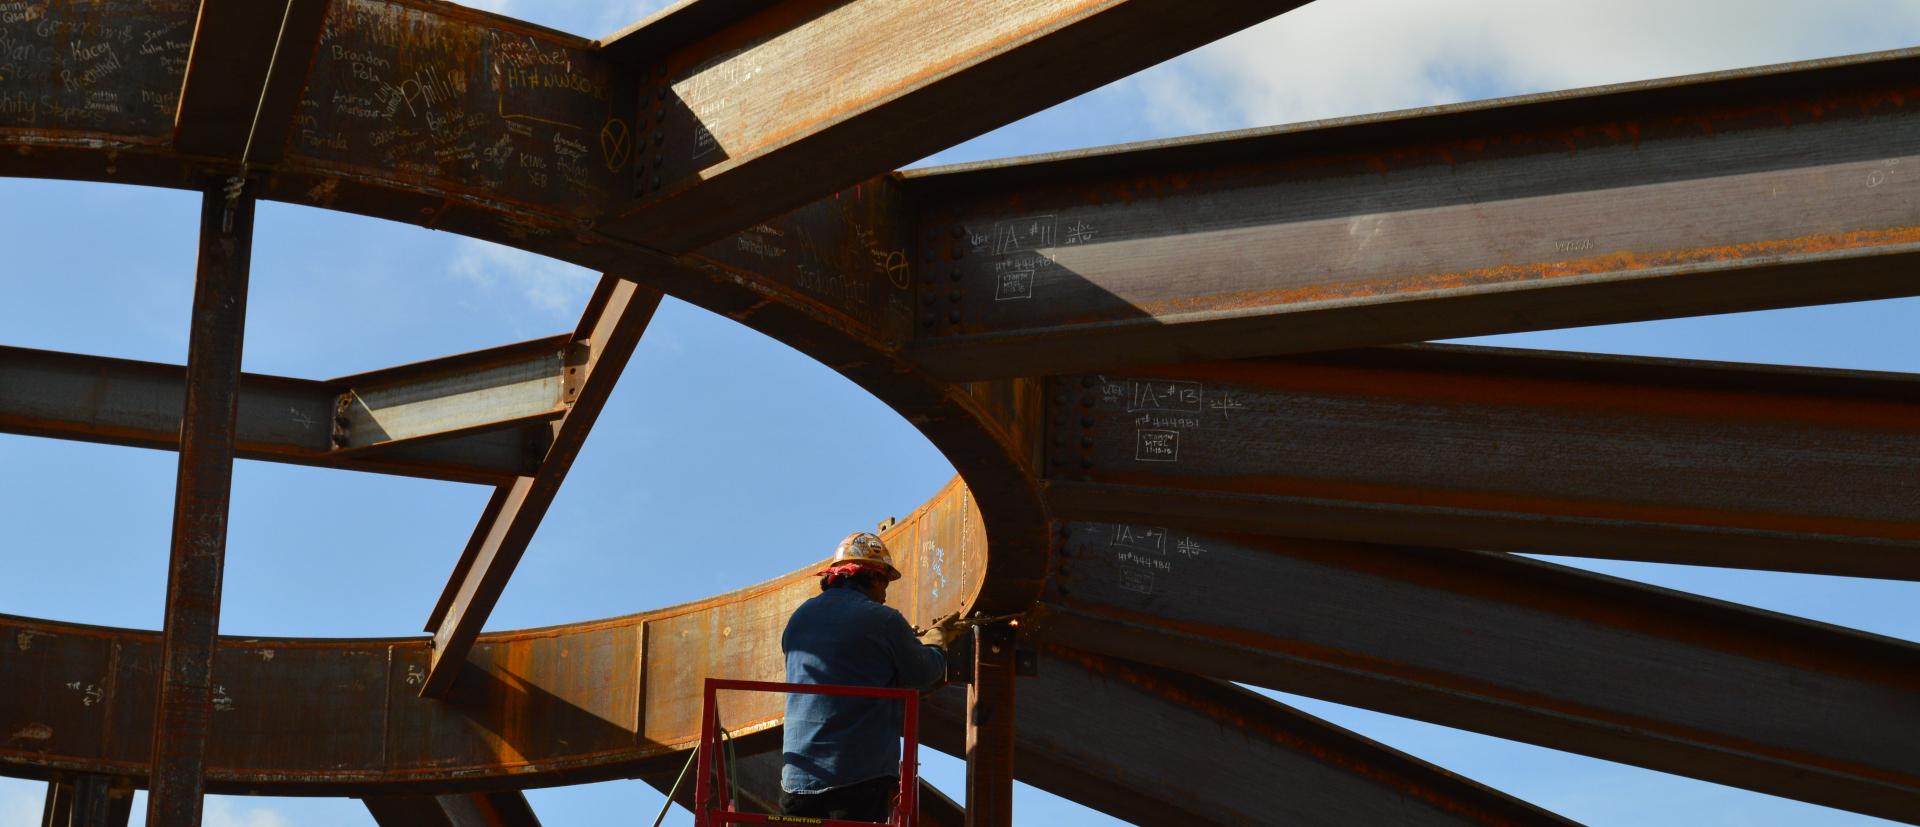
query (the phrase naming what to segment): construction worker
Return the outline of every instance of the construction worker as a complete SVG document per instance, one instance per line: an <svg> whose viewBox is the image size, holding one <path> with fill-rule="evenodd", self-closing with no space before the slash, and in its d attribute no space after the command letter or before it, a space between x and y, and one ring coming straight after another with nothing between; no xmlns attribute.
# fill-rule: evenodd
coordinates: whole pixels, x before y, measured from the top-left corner
<svg viewBox="0 0 1920 827"><path fill-rule="evenodd" d="M841 542L827 568L819 572L821 593L802 604L792 615L782 636L787 682L828 685L931 689L943 683L947 666L944 649L957 635L957 614L936 619L934 627L919 635L900 612L884 605L889 584L901 577L884 542L872 533L856 532ZM874 822L888 821L899 789L900 743L903 711L899 701L793 693L787 696L784 734L781 807L783 815Z"/></svg>

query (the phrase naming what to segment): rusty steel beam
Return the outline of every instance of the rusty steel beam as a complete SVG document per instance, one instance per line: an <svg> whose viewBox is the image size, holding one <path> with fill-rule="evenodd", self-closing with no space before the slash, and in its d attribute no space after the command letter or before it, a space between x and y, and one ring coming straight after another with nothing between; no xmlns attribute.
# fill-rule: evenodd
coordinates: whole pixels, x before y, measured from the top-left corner
<svg viewBox="0 0 1920 827"><path fill-rule="evenodd" d="M243 373L234 450L239 458L498 485L535 469L551 435L544 422L552 417L530 386L564 397L564 353L567 337L563 336L324 382ZM0 346L0 432L177 451L185 390L185 369L179 366ZM539 379L514 374L534 362L545 372ZM348 420L337 424L333 414L347 401ZM387 413L403 414L397 423L387 419ZM371 410L362 399L376 399ZM363 376L374 388L361 386Z"/></svg>
<svg viewBox="0 0 1920 827"><path fill-rule="evenodd" d="M333 457L393 450L504 429L539 425L564 416L580 389L578 355L569 366L569 353L586 346L563 335L331 380L328 384L348 387L334 403Z"/></svg>
<svg viewBox="0 0 1920 827"><path fill-rule="evenodd" d="M605 54L645 68L640 88L648 127L639 137L648 166L639 171L635 200L599 218L596 231L662 251L683 254L840 190L1101 86L1302 5L1299 0L1055 0L1049 2L836 0L703 3L672 8L601 41Z"/></svg>
<svg viewBox="0 0 1920 827"><path fill-rule="evenodd" d="M202 0L176 112L173 145L182 152L260 163L279 162L291 130L328 4L327 0ZM154 46L150 38L142 47Z"/></svg>
<svg viewBox="0 0 1920 827"><path fill-rule="evenodd" d="M1011 827L1017 715L1015 665L1017 628L1007 624L972 627L971 672L964 709L964 757L966 761L966 799L967 827Z"/></svg>
<svg viewBox="0 0 1920 827"><path fill-rule="evenodd" d="M538 470L496 490L425 629L434 633L434 652L419 691L423 697L444 697L461 670L477 636L565 478L663 295L654 289L606 275L589 303L567 359L569 410L552 426L554 437Z"/></svg>
<svg viewBox="0 0 1920 827"><path fill-rule="evenodd" d="M1244 689L1213 680L1064 647L1042 645L1037 678L1017 681L1016 779L1141 827L1266 824L1305 827L1388 824L1422 827L1481 825L1569 827L1573 822ZM928 745L957 755L962 749L965 695L955 687L930 697L924 707Z"/></svg>
<svg viewBox="0 0 1920 827"><path fill-rule="evenodd" d="M455 691L442 700L419 697L431 654L430 639L220 639L209 750L208 790L220 794L414 796L531 788L678 773L699 736L703 679L779 680L784 672L779 637L792 610L819 592L816 563L765 583L681 606L565 626L484 634L466 659ZM158 633L0 616L0 764L0 775L58 781L77 771L111 775L125 788L144 786L150 757L161 638ZM971 493L956 479L914 513L883 533L904 575L889 601L917 625L968 607L981 589L988 545ZM782 702L776 694L751 693L725 701L725 720L745 755L778 748Z"/></svg>
<svg viewBox="0 0 1920 827"><path fill-rule="evenodd" d="M152 827L198 827L201 816L214 694L213 678L231 484L255 201L252 181L229 197L225 180L214 179L203 193L176 489L157 703L155 712L146 824Z"/></svg>
<svg viewBox="0 0 1920 827"><path fill-rule="evenodd" d="M368 796L363 801L379 827L540 827L540 822L523 793L516 790L430 796Z"/></svg>
<svg viewBox="0 0 1920 827"><path fill-rule="evenodd" d="M1920 645L1707 599L1500 553L1197 533L1151 525L1071 523L1051 588L1029 625L1031 634L1044 641L1885 818L1920 824L1920 756L1909 747L1920 734Z"/></svg>
<svg viewBox="0 0 1920 827"><path fill-rule="evenodd" d="M1164 523L1200 529L1856 576L1920 580L1920 516L1914 512L1910 481L1920 472L1920 376L1458 346L1424 345L1059 377L1050 380L1049 501L1062 519Z"/></svg>
<svg viewBox="0 0 1920 827"><path fill-rule="evenodd" d="M903 183L922 200L924 255L940 299L906 356L947 381L1145 366L1915 295L1920 229L1907 205L1920 194L1920 51L1905 50L912 172Z"/></svg>

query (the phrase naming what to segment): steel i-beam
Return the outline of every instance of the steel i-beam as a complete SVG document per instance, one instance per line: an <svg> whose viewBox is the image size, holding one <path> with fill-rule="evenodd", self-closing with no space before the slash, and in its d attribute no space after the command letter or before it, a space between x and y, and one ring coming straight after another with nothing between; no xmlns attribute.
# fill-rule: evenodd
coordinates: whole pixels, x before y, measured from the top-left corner
<svg viewBox="0 0 1920 827"><path fill-rule="evenodd" d="M203 194L189 347L185 401L166 600L159 701L156 712L146 825L153 827L199 827L213 699L213 675L230 495L255 200L251 181L213 179Z"/></svg>
<svg viewBox="0 0 1920 827"><path fill-rule="evenodd" d="M1050 588L1025 631L1040 640L1890 819L1920 824L1920 755L1909 747L1920 735L1920 645L1638 584L1502 553L1191 532L1145 523L1072 523Z"/></svg>
<svg viewBox="0 0 1920 827"><path fill-rule="evenodd" d="M568 353L564 394L570 406L552 428L552 440L537 471L496 489L425 628L434 634L433 654L419 693L427 697L444 696L461 670L481 628L538 527L664 294L612 276L605 276L588 305Z"/></svg>
<svg viewBox="0 0 1920 827"><path fill-rule="evenodd" d="M1920 470L1920 380L1908 375L1433 345L1173 366L1052 378L1049 387L1048 498L1062 519L1165 523L1207 531L1227 531L1920 580L1920 518L1913 509L1911 481Z"/></svg>
<svg viewBox="0 0 1920 827"><path fill-rule="evenodd" d="M905 355L949 382L1145 366L1913 295L1920 229L1909 206L1920 193L1920 50L1899 51L915 171L901 182L919 198L925 264L937 297Z"/></svg>
<svg viewBox="0 0 1920 827"><path fill-rule="evenodd" d="M893 168L904 165L1302 5L1301 0L966 0L932 3L895 3L884 0L682 3L602 41L605 54L650 69L641 79L642 117L648 121L652 163L639 172L635 200L601 218L596 231L675 254L687 252Z"/></svg>
<svg viewBox="0 0 1920 827"><path fill-rule="evenodd" d="M1573 822L1229 683L1044 643L1039 648L1037 677L1017 682L1016 779L1141 827L1228 827L1251 824L1315 827L1386 824L1408 827L1573 827ZM923 717L929 746L956 754L962 751L966 698L957 687L929 696Z"/></svg>

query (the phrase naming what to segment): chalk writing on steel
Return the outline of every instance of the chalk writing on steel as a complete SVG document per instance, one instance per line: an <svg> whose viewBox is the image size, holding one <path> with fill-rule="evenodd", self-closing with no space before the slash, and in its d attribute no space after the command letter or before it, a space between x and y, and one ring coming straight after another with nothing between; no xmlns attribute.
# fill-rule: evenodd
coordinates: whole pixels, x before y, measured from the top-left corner
<svg viewBox="0 0 1920 827"><path fill-rule="evenodd" d="M1151 429L1141 429L1136 432L1136 461L1174 462L1178 460L1179 442L1180 433L1176 431Z"/></svg>
<svg viewBox="0 0 1920 827"><path fill-rule="evenodd" d="M100 0L96 2L0 2L0 129L25 129L109 136L133 143L157 143L171 136L199 4L190 0Z"/></svg>
<svg viewBox="0 0 1920 827"><path fill-rule="evenodd" d="M288 149L293 156L399 177L432 179L560 211L584 214L608 210L629 190L635 140L631 124L634 80L571 39L522 31L465 10L418 5L412 0L342 0L330 8Z"/></svg>
<svg viewBox="0 0 1920 827"><path fill-rule="evenodd" d="M1204 393L1200 382L1161 380L1130 380L1128 411L1157 410L1185 411L1197 413L1202 412Z"/></svg>

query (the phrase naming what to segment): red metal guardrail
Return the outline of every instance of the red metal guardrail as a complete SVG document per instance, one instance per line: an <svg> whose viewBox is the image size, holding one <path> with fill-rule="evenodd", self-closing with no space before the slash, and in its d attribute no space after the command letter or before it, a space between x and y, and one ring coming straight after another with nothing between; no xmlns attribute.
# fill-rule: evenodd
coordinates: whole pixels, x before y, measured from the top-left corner
<svg viewBox="0 0 1920 827"><path fill-rule="evenodd" d="M891 819L886 823L898 827L918 827L917 791L918 690L712 679L705 680L695 799L695 827L721 827L728 824L802 824L829 827L858 827L872 823L865 822L743 812L736 809L736 799L718 794L727 784L728 763L718 740L723 736L716 693L722 690L755 691L898 699L904 703L903 748L900 770L900 790Z"/></svg>

